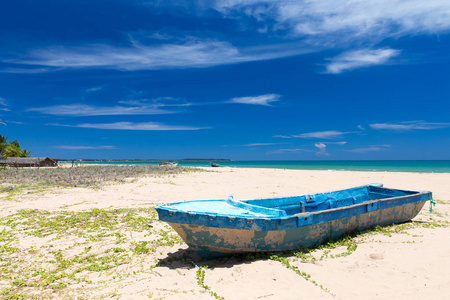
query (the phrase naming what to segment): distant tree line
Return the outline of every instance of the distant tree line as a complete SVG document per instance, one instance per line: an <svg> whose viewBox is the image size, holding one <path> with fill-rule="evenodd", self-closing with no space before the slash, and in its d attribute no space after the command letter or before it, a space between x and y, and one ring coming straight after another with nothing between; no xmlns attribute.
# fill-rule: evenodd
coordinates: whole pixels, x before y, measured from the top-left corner
<svg viewBox="0 0 450 300"><path fill-rule="evenodd" d="M27 150L20 147L20 143L16 140L14 140L8 143L8 137L6 137L2 135L0 135L0 157L6 158L7 157L28 157L31 153L31 152Z"/></svg>

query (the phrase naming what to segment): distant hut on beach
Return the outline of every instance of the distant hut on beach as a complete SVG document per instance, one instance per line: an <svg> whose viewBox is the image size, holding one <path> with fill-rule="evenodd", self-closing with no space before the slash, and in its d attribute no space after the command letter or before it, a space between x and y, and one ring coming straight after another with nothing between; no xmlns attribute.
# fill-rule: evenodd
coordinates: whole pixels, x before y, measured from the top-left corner
<svg viewBox="0 0 450 300"><path fill-rule="evenodd" d="M1 162L5 165L7 165L11 167L56 167L58 164L57 160L49 158L50 157L9 157L2 161Z"/></svg>

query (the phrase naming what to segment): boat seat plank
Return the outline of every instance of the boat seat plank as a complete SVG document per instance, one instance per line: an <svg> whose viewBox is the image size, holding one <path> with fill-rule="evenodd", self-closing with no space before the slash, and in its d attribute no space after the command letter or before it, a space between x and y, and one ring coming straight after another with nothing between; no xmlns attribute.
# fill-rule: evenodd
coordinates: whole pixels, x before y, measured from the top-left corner
<svg viewBox="0 0 450 300"><path fill-rule="evenodd" d="M253 212L257 213L261 213L272 216L279 217L286 217L287 215L286 211L280 209L263 207L250 204L249 204L245 202L231 200L227 200L227 204L244 209Z"/></svg>

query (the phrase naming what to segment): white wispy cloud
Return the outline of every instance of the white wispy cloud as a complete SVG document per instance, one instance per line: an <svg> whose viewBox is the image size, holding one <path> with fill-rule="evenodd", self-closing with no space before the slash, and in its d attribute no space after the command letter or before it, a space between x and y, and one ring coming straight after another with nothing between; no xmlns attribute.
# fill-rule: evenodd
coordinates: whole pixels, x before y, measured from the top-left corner
<svg viewBox="0 0 450 300"><path fill-rule="evenodd" d="M286 144L284 143L253 143L249 144L246 144L242 146L249 147L264 146L268 146L275 145Z"/></svg>
<svg viewBox="0 0 450 300"><path fill-rule="evenodd" d="M300 148L294 148L290 149L281 149L273 150L266 153L270 154L274 154L291 153L306 151L304 152L310 152L310 150L308 150Z"/></svg>
<svg viewBox="0 0 450 300"><path fill-rule="evenodd" d="M103 146L85 146L67 145L58 145L60 146L55 146L55 148L70 150L102 150L119 149L115 146L111 146L109 145Z"/></svg>
<svg viewBox="0 0 450 300"><path fill-rule="evenodd" d="M113 106L109 107L99 106L94 106L83 104L70 104L68 105L60 105L37 108L31 108L26 111L35 111L43 114L63 116L70 116L74 117L81 116L89 116L112 115L141 115L164 114L168 114L175 113L175 111L171 111L160 109L158 106L152 105L122 106Z"/></svg>
<svg viewBox="0 0 450 300"><path fill-rule="evenodd" d="M6 99L0 97L0 111L10 111L10 109L8 107L8 101L7 103Z"/></svg>
<svg viewBox="0 0 450 300"><path fill-rule="evenodd" d="M117 122L115 123L86 123L74 125L59 124L55 123L49 124L46 125L57 126L73 127L84 128L90 128L108 130L131 130L154 131L180 131L197 130L208 129L211 127L202 127L184 126L170 125L152 122L142 122L138 123L126 122Z"/></svg>
<svg viewBox="0 0 450 300"><path fill-rule="evenodd" d="M177 10L181 8L184 13L210 18L212 9L220 12L223 18L227 18L239 23L236 27L242 30L253 30L263 43L243 47L225 40L223 32L216 34L224 40L189 36L190 32L176 32L176 28L168 34L164 32L152 32L135 34L144 41L151 39L153 43L140 42L134 38L132 33L127 33L130 37L127 45L86 43L82 45L51 45L42 48L22 51L19 57L3 59L6 63L20 65L25 67L8 67L0 72L23 73L39 73L68 68L101 68L125 70L151 70L177 68L199 68L279 58L320 51L327 49L352 49L364 46L369 48L356 53L349 52L333 59L325 71L334 74L353 69L387 63L393 57L401 52L391 48L373 49L386 39L446 33L450 31L450 1L440 0L371 0L359 1L337 0L212 0L193 0L191 1L145 1L145 5L168 8ZM212 36L212 30L207 33L195 32L200 36ZM284 42L280 43L280 36Z"/></svg>
<svg viewBox="0 0 450 300"><path fill-rule="evenodd" d="M13 68L10 67L6 68L0 69L0 72L4 73L21 74L38 74L52 72L62 70L62 68L49 67L41 68L32 67L30 68L15 67ZM2 60L5 62L10 62L10 60Z"/></svg>
<svg viewBox="0 0 450 300"><path fill-rule="evenodd" d="M354 48L364 44L372 47L389 38L410 37L416 35L446 33L450 31L450 1L440 0L408 0L369 0L359 1L337 0L278 0L274 1L254 0L229 0L225 1L214 1L211 5L228 17L236 20L240 14L250 16L262 25L256 30L264 29L268 33L286 34L286 38L301 39L305 45L313 45L322 49L331 49ZM326 67L326 73L337 74L348 70L388 63L391 58L400 54L399 50L385 48L383 49L363 49L352 52L348 52L333 59ZM247 18L242 18L244 23Z"/></svg>
<svg viewBox="0 0 450 300"><path fill-rule="evenodd" d="M371 145L371 146L364 148L360 148L347 150L345 151L356 153L376 152L381 151L385 151L390 150L391 145Z"/></svg>
<svg viewBox="0 0 450 300"><path fill-rule="evenodd" d="M327 139L331 139L342 138L344 135L350 133L348 132L344 132L332 130L333 131L323 131L306 133L295 135L291 135L292 137L297 138L314 138Z"/></svg>
<svg viewBox="0 0 450 300"><path fill-rule="evenodd" d="M94 87L86 89L87 94L88 93L91 93L99 91L103 90L102 89L102 87Z"/></svg>
<svg viewBox="0 0 450 300"><path fill-rule="evenodd" d="M228 102L233 103L247 104L258 105L271 106L270 102L274 102L279 101L279 100L281 96L277 94L267 94L258 96L243 97L239 97L233 98Z"/></svg>
<svg viewBox="0 0 450 300"><path fill-rule="evenodd" d="M450 127L450 123L444 122L441 123L437 122L414 121L406 121L408 122L390 123L391 122L385 123L378 123L370 124L369 126L374 129L383 130L401 131L424 130L431 130L445 128Z"/></svg>
<svg viewBox="0 0 450 300"><path fill-rule="evenodd" d="M444 32L450 30L450 2L441 0L411 0L407 1L399 0L371 0L359 1L337 0L300 0L296 1L288 0L265 1L261 0L227 0L225 1L211 1L211 6L220 11L226 16L233 17L240 13L250 16L260 22L265 23L269 20L275 21L272 31L288 30L292 35L315 38L314 41L325 43L328 37L328 43L336 43L350 40L369 41L378 41L387 37L393 37ZM198 4L204 1L197 0Z"/></svg>
<svg viewBox="0 0 450 300"><path fill-rule="evenodd" d="M320 142L321 144L332 145L344 145L348 143L346 141L334 142L330 142L326 141L328 142Z"/></svg>
<svg viewBox="0 0 450 300"><path fill-rule="evenodd" d="M188 102L184 99L177 98L171 97L157 97L159 98L149 99L145 99L123 100L118 103L123 104L144 107L150 106L159 107L177 107L190 106L194 104L189 102Z"/></svg>
<svg viewBox="0 0 450 300"><path fill-rule="evenodd" d="M345 52L331 59L330 63L326 65L326 69L325 73L338 74L348 70L356 69L378 65L386 64L389 60L391 58L398 55L401 52L398 50L386 48L380 49L370 49L354 50Z"/></svg>
<svg viewBox="0 0 450 300"><path fill-rule="evenodd" d="M267 50L260 46L239 48L227 42L216 40L207 40L196 38L191 38L180 43L153 45L144 45L132 40L128 47L121 47L105 44L95 44L75 46L51 46L41 49L34 49L16 59L2 60L8 63L50 67L59 68L101 68L125 70L150 70L184 68L202 68L220 65L265 60L312 52L311 50L297 45L285 46L281 45L269 46ZM15 72L20 73L20 69L16 68ZM24 72L30 72L30 69L24 69ZM49 71L44 68L45 72Z"/></svg>

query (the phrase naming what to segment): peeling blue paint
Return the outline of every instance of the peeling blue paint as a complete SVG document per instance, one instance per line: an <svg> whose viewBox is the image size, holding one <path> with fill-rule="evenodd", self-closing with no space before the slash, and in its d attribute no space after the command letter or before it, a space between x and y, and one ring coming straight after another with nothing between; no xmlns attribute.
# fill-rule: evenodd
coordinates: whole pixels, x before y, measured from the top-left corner
<svg viewBox="0 0 450 300"><path fill-rule="evenodd" d="M156 207L160 220L168 222L180 235L190 247L203 257L210 258L240 252L273 251L290 250L322 243L331 238L335 239L352 232L362 230L377 225L385 225L407 221L415 217L426 202L431 199L431 192L416 192L383 188L381 184L374 184L335 192L293 197L249 200L245 201L223 200L190 201L163 205Z"/></svg>

